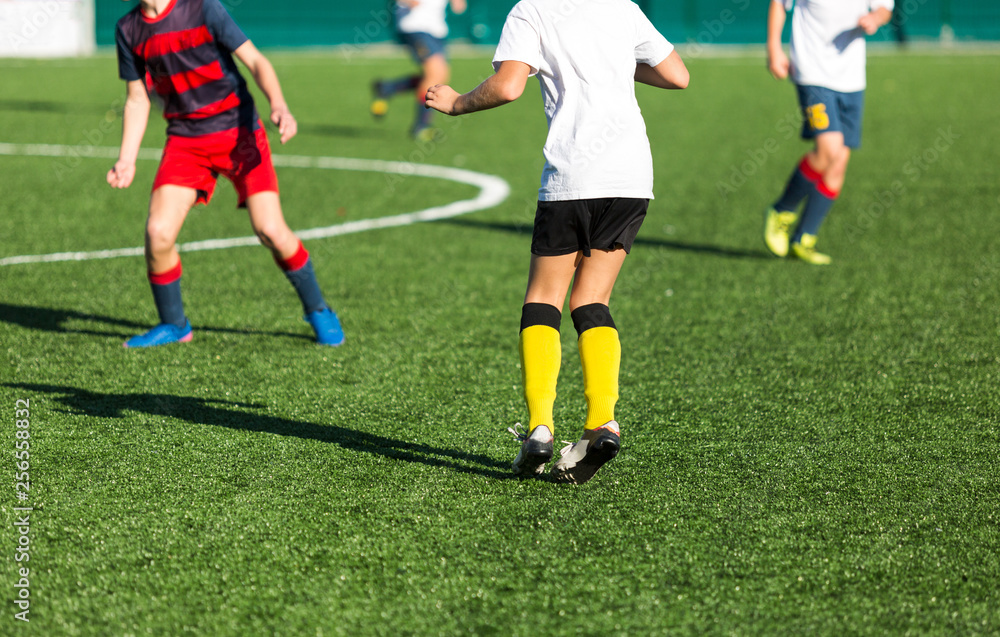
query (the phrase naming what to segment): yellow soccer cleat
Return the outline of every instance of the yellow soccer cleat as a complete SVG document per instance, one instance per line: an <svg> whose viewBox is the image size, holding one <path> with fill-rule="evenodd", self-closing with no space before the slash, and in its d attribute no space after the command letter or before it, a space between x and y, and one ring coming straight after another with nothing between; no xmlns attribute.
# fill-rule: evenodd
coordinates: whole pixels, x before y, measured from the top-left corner
<svg viewBox="0 0 1000 637"><path fill-rule="evenodd" d="M817 238L815 235L803 234L798 243L791 244L791 250L796 257L808 263L816 265L826 265L830 264L832 260L830 256L817 252L815 248Z"/></svg>
<svg viewBox="0 0 1000 637"><path fill-rule="evenodd" d="M439 138L441 134L440 130L430 126L424 127L416 127L411 132L412 137L419 142L427 143L436 142Z"/></svg>
<svg viewBox="0 0 1000 637"><path fill-rule="evenodd" d="M800 216L794 211L780 212L771 207L767 212L766 216L764 238L768 249L775 255L779 257L788 256L790 231Z"/></svg>

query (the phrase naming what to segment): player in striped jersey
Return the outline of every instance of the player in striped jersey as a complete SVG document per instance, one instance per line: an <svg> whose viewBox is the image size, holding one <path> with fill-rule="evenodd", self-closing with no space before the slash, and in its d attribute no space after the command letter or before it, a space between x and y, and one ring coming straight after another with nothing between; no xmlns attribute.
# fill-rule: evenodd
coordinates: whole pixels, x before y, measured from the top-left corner
<svg viewBox="0 0 1000 637"><path fill-rule="evenodd" d="M107 182L114 188L127 188L135 178L135 165L154 95L162 105L167 125L167 140L153 187L146 226L145 251L148 274L161 324L127 341L125 347L147 347L191 340L192 329L184 311L180 290L181 262L175 243L188 211L197 203L209 203L219 174L228 178L237 190L239 206L247 209L254 232L269 250L301 298L306 320L313 327L319 344L340 345L345 339L337 316L329 307L320 291L309 254L284 220L267 137L246 84L232 56L243 62L270 103L270 119L278 128L282 145L295 135L298 127L285 101L275 70L234 22L218 0L141 0L140 4L118 21L116 29L119 75L127 84L127 97L123 115L123 136L118 160L107 175Z"/></svg>

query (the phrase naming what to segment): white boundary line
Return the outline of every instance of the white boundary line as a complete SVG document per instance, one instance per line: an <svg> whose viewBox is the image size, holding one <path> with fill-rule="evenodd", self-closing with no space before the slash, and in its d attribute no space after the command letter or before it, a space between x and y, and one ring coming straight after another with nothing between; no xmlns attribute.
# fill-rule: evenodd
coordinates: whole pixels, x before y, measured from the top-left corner
<svg viewBox="0 0 1000 637"><path fill-rule="evenodd" d="M449 218L496 206L509 197L510 185L500 177L461 169L409 162L317 156L272 155L275 166L373 172L445 179L478 187L480 191L476 197L413 212L380 218L363 220L304 230L295 232L302 239L317 239ZM119 148L38 144L13 144L0 142L0 155L17 156L76 157L116 159ZM67 252L37 255L12 256L0 259L0 266L48 262L79 261L143 255L143 247L136 247L84 252ZM179 252L188 252L260 245L256 236L190 242L178 245ZM155 149L141 149L138 159L159 160L162 151Z"/></svg>

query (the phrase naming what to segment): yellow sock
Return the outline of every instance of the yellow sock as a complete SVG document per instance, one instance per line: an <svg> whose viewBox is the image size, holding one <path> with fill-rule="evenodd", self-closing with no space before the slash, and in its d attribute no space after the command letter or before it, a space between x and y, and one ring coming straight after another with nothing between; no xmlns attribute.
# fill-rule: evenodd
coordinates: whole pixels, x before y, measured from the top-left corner
<svg viewBox="0 0 1000 637"><path fill-rule="evenodd" d="M553 408L556 395L556 387L561 361L561 344L559 331L546 325L532 325L520 331L519 344L524 394L529 414L528 433L540 425L546 425L554 432L553 415Z"/></svg>
<svg viewBox="0 0 1000 637"><path fill-rule="evenodd" d="M619 396L619 377L621 350L618 332L614 327L599 326L585 330L579 337L578 344L583 371L585 394L587 405L587 418L584 429L593 429L601 426L614 419L614 408Z"/></svg>

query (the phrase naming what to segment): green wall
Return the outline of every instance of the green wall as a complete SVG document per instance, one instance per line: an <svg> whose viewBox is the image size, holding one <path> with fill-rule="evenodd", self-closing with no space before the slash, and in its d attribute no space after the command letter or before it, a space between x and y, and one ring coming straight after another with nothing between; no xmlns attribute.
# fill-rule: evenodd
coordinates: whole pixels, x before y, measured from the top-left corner
<svg viewBox="0 0 1000 637"><path fill-rule="evenodd" d="M221 0L255 44L262 47L354 45L391 41L393 36L389 5L385 0L322 1L316 0ZM636 0L665 37L676 43L725 44L763 42L764 22L769 0ZM907 36L920 39L940 37L943 24L948 24L957 40L974 39L1000 40L1000 0L897 0ZM516 0L468 0L469 8L465 14L450 18L452 38L482 43L495 43L506 15ZM115 21L135 4L112 0L96 0L96 32L98 45L113 45ZM886 27L876 38L893 39L894 32Z"/></svg>

